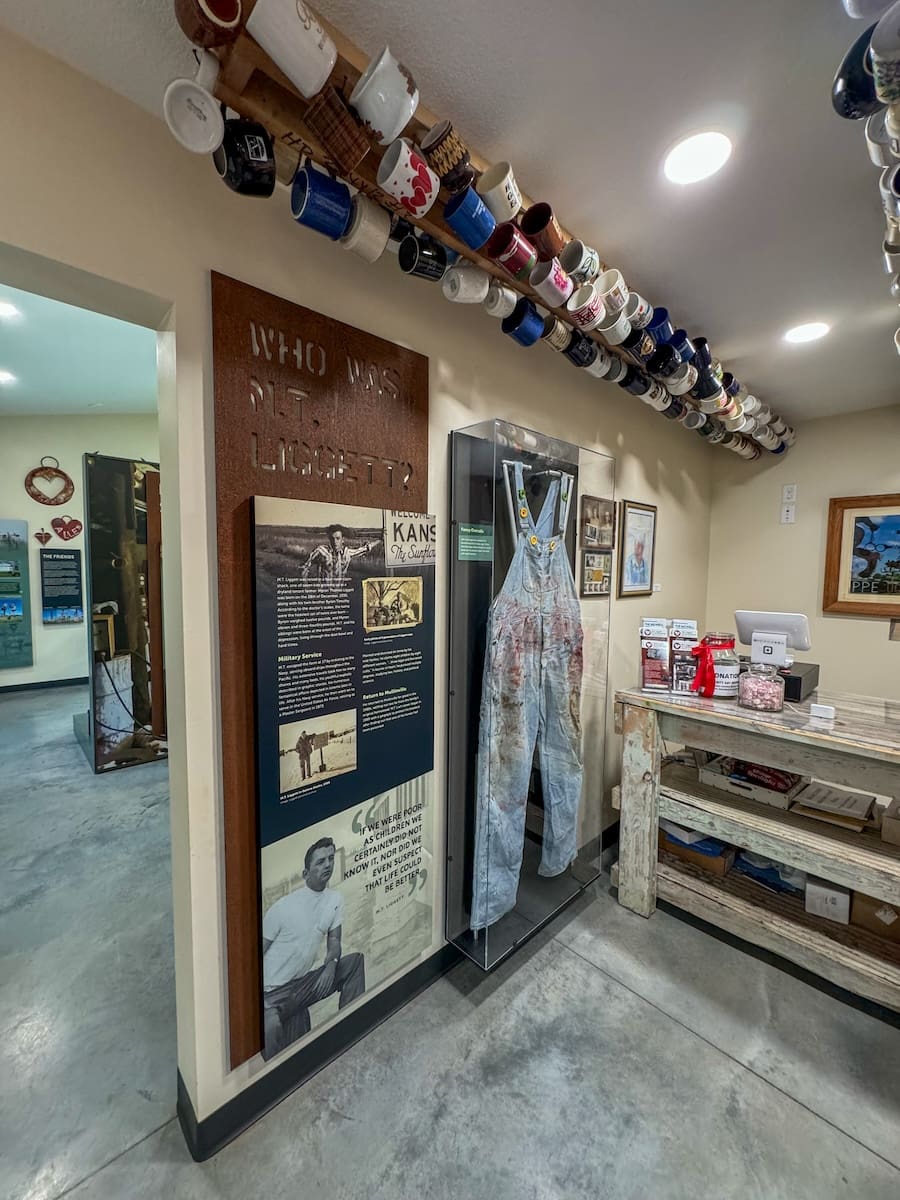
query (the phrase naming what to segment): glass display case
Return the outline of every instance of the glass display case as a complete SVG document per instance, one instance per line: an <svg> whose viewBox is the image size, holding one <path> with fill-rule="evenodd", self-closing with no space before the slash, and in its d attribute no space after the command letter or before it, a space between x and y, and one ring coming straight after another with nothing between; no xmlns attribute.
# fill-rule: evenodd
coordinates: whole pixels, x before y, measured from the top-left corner
<svg viewBox="0 0 900 1200"><path fill-rule="evenodd" d="M492 968L597 878L605 748L609 611L615 550L614 459L500 420L489 420L451 434L450 698L449 703L447 938L484 969Z"/></svg>

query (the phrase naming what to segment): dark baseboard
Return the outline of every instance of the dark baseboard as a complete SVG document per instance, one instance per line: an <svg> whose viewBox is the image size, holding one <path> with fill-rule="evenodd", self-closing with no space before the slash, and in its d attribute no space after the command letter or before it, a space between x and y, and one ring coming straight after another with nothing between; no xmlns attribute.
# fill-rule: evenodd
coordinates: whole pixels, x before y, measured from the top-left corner
<svg viewBox="0 0 900 1200"><path fill-rule="evenodd" d="M34 682L5 686L0 686L0 694L6 693L50 689L74 686L87 686L91 680L89 676L74 678L70 678L59 680Z"/></svg>
<svg viewBox="0 0 900 1200"><path fill-rule="evenodd" d="M620 831L620 822L618 818L607 828L603 831L600 840L600 849L603 851L618 843Z"/></svg>
<svg viewBox="0 0 900 1200"><path fill-rule="evenodd" d="M462 960L462 955L454 946L446 945L391 986L323 1033L306 1048L301 1049L203 1120L198 1121L191 1099L179 1071L177 1079L177 1114L189 1151L196 1162L205 1161L253 1124L289 1095Z"/></svg>

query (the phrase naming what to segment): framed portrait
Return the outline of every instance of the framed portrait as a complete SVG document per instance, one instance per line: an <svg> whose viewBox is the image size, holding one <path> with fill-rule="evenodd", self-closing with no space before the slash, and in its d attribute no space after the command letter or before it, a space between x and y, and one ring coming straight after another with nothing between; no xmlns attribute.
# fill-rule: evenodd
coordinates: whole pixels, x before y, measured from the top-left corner
<svg viewBox="0 0 900 1200"><path fill-rule="evenodd" d="M652 593L655 550L657 507L623 499L621 503L618 586L617 597L644 596Z"/></svg>
<svg viewBox="0 0 900 1200"><path fill-rule="evenodd" d="M900 618L900 493L830 499L823 602L823 612L894 618Z"/></svg>
<svg viewBox="0 0 900 1200"><path fill-rule="evenodd" d="M581 594L582 598L590 598L609 597L611 593L612 569L612 562L613 556L611 551L602 551L582 550Z"/></svg>
<svg viewBox="0 0 900 1200"><path fill-rule="evenodd" d="M580 512L581 530L581 543L583 549L613 549L615 544L615 500L582 495Z"/></svg>

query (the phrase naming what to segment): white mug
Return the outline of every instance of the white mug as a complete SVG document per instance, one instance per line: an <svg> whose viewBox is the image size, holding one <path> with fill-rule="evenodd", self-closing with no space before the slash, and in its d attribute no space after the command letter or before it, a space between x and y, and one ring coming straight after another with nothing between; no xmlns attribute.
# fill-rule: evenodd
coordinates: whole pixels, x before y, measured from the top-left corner
<svg viewBox="0 0 900 1200"><path fill-rule="evenodd" d="M543 342L555 351L562 352L568 347L572 339L572 331L571 327L551 313L545 320L544 331L542 335Z"/></svg>
<svg viewBox="0 0 900 1200"><path fill-rule="evenodd" d="M606 316L606 309L595 284L588 283L581 286L573 292L566 306L570 318L575 326L584 333L595 329Z"/></svg>
<svg viewBox="0 0 900 1200"><path fill-rule="evenodd" d="M405 66L392 56L389 47L385 46L370 62L351 93L349 102L381 146L388 146L397 138L414 114L418 105L419 93L414 80Z"/></svg>
<svg viewBox="0 0 900 1200"><path fill-rule="evenodd" d="M483 270L472 263L454 265L445 275L441 283L442 290L446 299L458 303L483 303L487 297L492 278Z"/></svg>
<svg viewBox="0 0 900 1200"><path fill-rule="evenodd" d="M440 188L440 181L410 140L405 138L397 138L390 146L382 158L377 171L377 182L382 191L400 202L406 210L416 217L423 217L436 201Z"/></svg>
<svg viewBox="0 0 900 1200"><path fill-rule="evenodd" d="M621 359L611 355L611 361L605 378L608 382L615 383L619 383L626 375L628 368L627 364Z"/></svg>
<svg viewBox="0 0 900 1200"><path fill-rule="evenodd" d="M550 307L562 307L573 293L575 285L572 279L562 267L558 259L554 258L548 261L538 263L532 271L529 278L530 285Z"/></svg>
<svg viewBox="0 0 900 1200"><path fill-rule="evenodd" d="M498 224L515 219L522 206L522 197L509 162L501 161L492 165L481 175L476 184L476 189Z"/></svg>
<svg viewBox="0 0 900 1200"><path fill-rule="evenodd" d="M353 197L351 222L340 242L345 249L352 251L367 262L372 263L380 258L387 246L392 226L392 214L361 193Z"/></svg>
<svg viewBox="0 0 900 1200"><path fill-rule="evenodd" d="M604 347L598 345L598 353L593 362L585 368L586 372L598 378L606 378L612 364L612 357Z"/></svg>
<svg viewBox="0 0 900 1200"><path fill-rule="evenodd" d="M893 104L900 101L900 0L897 0L879 20L872 34L870 42L872 75L876 94L879 100L886 104Z"/></svg>
<svg viewBox="0 0 900 1200"><path fill-rule="evenodd" d="M201 50L195 79L177 78L168 85L164 94L163 109L165 119L171 133L184 148L197 154L213 154L222 145L225 129L220 103L212 94L219 74L219 59L208 50Z"/></svg>
<svg viewBox="0 0 900 1200"><path fill-rule="evenodd" d="M335 64L337 55L335 44L303 2L299 0L258 0L246 24L246 29L290 80L305 99L310 99L322 90Z"/></svg>
<svg viewBox="0 0 900 1200"><path fill-rule="evenodd" d="M619 311L608 313L598 326L598 330L610 346L621 344L631 331L631 323L621 308Z"/></svg>
<svg viewBox="0 0 900 1200"><path fill-rule="evenodd" d="M585 283L593 281L600 272L602 264L598 251L579 240L575 239L568 242L560 253L559 259L562 266L571 276L576 283Z"/></svg>
<svg viewBox="0 0 900 1200"><path fill-rule="evenodd" d="M900 245L886 239L883 241L883 260L885 273L892 276L900 270Z"/></svg>
<svg viewBox="0 0 900 1200"><path fill-rule="evenodd" d="M629 295L629 291L621 271L613 268L602 273L596 281L598 289L608 313L613 314L625 308Z"/></svg>
<svg viewBox="0 0 900 1200"><path fill-rule="evenodd" d="M511 314L514 310L519 297L516 291L495 281L490 284L487 295L483 303L484 308L489 315L498 318L503 318Z"/></svg>
<svg viewBox="0 0 900 1200"><path fill-rule="evenodd" d="M640 330L645 328L653 317L654 309L649 302L637 293L631 292L625 305L624 311L634 329Z"/></svg>

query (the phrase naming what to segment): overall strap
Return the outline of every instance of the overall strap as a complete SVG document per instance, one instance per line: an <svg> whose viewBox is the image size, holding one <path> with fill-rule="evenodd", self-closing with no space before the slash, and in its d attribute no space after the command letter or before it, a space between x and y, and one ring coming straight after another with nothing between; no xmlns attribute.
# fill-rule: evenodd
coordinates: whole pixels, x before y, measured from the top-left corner
<svg viewBox="0 0 900 1200"><path fill-rule="evenodd" d="M558 535L564 538L567 528L573 494L573 476L566 473L561 473L559 520Z"/></svg>
<svg viewBox="0 0 900 1200"><path fill-rule="evenodd" d="M550 484L541 511L535 524L535 532L543 541L555 536L556 516L556 507L560 492L560 482L558 478L553 478Z"/></svg>

